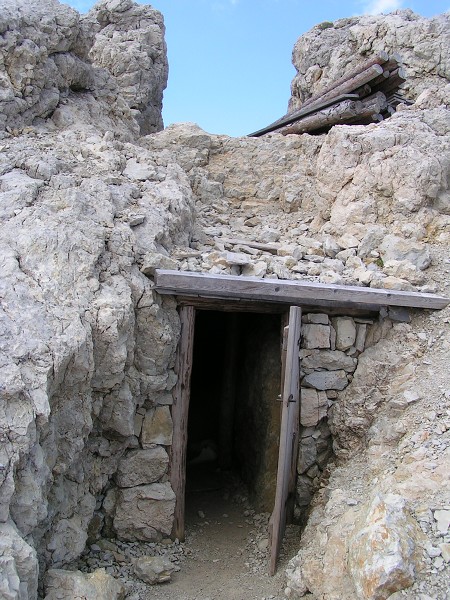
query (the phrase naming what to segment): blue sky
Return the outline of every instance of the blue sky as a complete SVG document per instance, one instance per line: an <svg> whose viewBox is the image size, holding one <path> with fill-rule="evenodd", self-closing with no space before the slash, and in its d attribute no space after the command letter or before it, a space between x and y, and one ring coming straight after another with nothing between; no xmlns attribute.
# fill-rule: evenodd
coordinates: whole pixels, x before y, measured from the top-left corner
<svg viewBox="0 0 450 600"><path fill-rule="evenodd" d="M165 92L163 114L165 125L175 122L194 121L209 133L224 133L232 136L245 135L274 121L286 112L290 91L290 83L295 73L291 60L291 52L297 38L316 24L358 14L387 12L400 8L409 8L424 16L432 16L450 9L450 0L185 0L152 0L151 5L162 12L165 20L170 72L168 86ZM64 0L80 12L86 12L95 2L88 0Z"/></svg>

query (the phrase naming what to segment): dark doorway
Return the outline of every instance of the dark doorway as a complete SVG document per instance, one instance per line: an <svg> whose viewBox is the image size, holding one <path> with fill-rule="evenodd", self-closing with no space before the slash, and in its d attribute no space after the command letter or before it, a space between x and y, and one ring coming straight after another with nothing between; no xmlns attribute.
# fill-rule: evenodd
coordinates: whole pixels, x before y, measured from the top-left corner
<svg viewBox="0 0 450 600"><path fill-rule="evenodd" d="M280 340L281 332L281 319L279 314L231 313L216 311L196 311L193 362L187 436L187 468L186 489L188 502L190 492L199 493L218 488L231 473L240 478L246 486L256 510L270 512L273 507L276 483L280 421L280 404L277 399L280 392L281 362Z"/></svg>

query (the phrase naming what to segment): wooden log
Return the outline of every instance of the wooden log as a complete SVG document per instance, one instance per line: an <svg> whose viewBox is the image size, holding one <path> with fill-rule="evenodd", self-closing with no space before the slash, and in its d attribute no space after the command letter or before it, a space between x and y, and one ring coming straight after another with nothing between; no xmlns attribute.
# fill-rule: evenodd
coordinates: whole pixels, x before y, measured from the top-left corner
<svg viewBox="0 0 450 600"><path fill-rule="evenodd" d="M346 78L341 84L335 86L329 92L323 93L315 100L308 101L302 108L310 108L314 107L320 103L339 95L350 93L364 85L370 82L381 74L383 73L383 67L378 64L374 64L350 78Z"/></svg>
<svg viewBox="0 0 450 600"><path fill-rule="evenodd" d="M439 295L416 292L401 291L354 286L324 284L304 281L261 279L250 277L226 275L215 275L183 271L159 270L155 271L155 291L164 294L212 298L225 300L234 299L264 301L288 304L331 307L353 307L357 309L373 310L388 306L399 306L432 309L441 309L447 306L450 300Z"/></svg>
<svg viewBox="0 0 450 600"><path fill-rule="evenodd" d="M298 134L306 133L332 126L337 124L344 123L349 119L358 115L362 108L362 103L359 101L347 101L320 111L304 118L291 125L280 130L283 135Z"/></svg>
<svg viewBox="0 0 450 600"><path fill-rule="evenodd" d="M265 252L276 255L280 245L274 244L266 244L252 241L230 238L216 238L221 242L225 244L246 246Z"/></svg>
<svg viewBox="0 0 450 600"><path fill-rule="evenodd" d="M381 91L366 98L361 101L362 107L357 116L351 118L346 121L346 124L369 124L373 122L378 122L383 120L382 111L386 109L388 105L386 97Z"/></svg>
<svg viewBox="0 0 450 600"><path fill-rule="evenodd" d="M381 91L386 94L397 91L400 87L406 80L406 74L404 69L400 68L391 72L389 78L378 84L371 87L375 91Z"/></svg>
<svg viewBox="0 0 450 600"><path fill-rule="evenodd" d="M302 108L309 106L318 100L326 97L329 93L334 91L336 96L340 94L336 90L345 84L359 76L362 73L366 71L375 65L382 65L389 60L389 56L386 52L382 51L373 57L346 74L341 78L327 86L320 92L314 95L303 103L301 107ZM383 71L384 67L377 73L379 74ZM354 89L360 86L355 86L350 89Z"/></svg>
<svg viewBox="0 0 450 600"><path fill-rule="evenodd" d="M379 114L381 110L387 106L386 100L382 101L375 98L371 97L370 101L346 101L318 112L314 114L304 118L289 126L280 130L283 135L298 134L311 132L321 130L338 124L357 123L362 119L369 118Z"/></svg>
<svg viewBox="0 0 450 600"><path fill-rule="evenodd" d="M281 127L286 126L297 121L301 117L313 114L319 110L333 105L345 100L358 100L359 96L356 94L343 94L343 95L333 98L311 108L306 108L287 115L276 121L264 128L248 135L248 137L257 137L274 131L278 131Z"/></svg>
<svg viewBox="0 0 450 600"><path fill-rule="evenodd" d="M374 89L376 85L377 85L384 82L385 80L389 78L391 72L387 69L385 69L382 74L381 74L377 77L371 81L371 88Z"/></svg>

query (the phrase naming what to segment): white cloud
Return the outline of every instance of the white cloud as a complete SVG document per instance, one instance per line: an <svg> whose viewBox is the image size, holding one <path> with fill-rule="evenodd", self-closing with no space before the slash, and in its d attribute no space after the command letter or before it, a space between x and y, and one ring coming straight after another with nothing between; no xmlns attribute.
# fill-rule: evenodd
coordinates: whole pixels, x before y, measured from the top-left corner
<svg viewBox="0 0 450 600"><path fill-rule="evenodd" d="M405 0L372 0L367 3L364 10L364 14L377 14L391 12L398 9L402 8Z"/></svg>

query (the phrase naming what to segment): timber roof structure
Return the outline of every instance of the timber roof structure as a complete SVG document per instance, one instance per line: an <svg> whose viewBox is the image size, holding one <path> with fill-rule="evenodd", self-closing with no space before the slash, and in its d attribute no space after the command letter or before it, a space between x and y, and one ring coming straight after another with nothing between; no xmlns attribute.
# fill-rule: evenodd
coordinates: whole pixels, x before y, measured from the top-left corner
<svg viewBox="0 0 450 600"><path fill-rule="evenodd" d="M401 87L407 77L401 63L401 58L399 54L390 55L384 51L379 53L304 102L300 109L291 112L264 128L250 134L249 137L258 137L271 132L277 132L285 135L307 133L317 134L326 132L335 124L367 124L379 122L392 115L400 103L412 104L402 94Z"/></svg>

